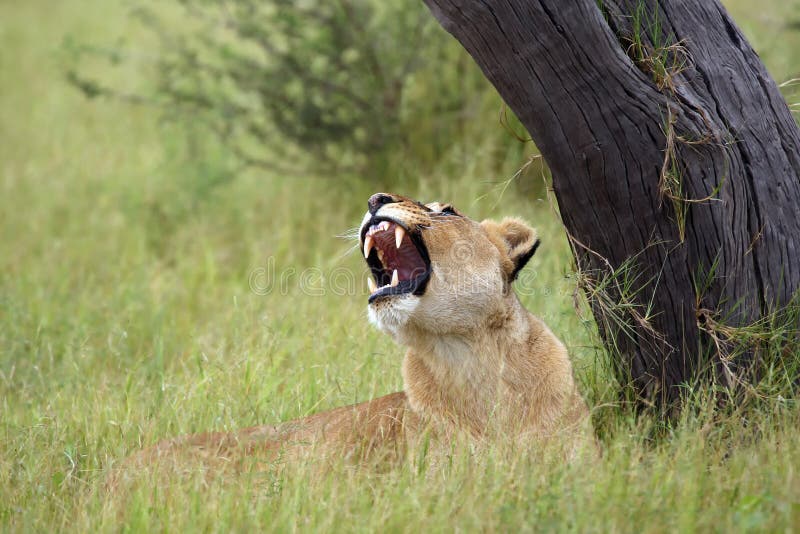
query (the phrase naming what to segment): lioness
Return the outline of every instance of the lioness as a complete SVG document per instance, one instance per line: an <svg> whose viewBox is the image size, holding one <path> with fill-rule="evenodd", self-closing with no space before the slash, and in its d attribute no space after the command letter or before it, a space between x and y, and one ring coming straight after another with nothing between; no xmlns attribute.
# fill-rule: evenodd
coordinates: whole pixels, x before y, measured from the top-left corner
<svg viewBox="0 0 800 534"><path fill-rule="evenodd" d="M207 462L256 458L259 463L303 454L348 456L360 461L380 450L382 454L399 454L424 431L441 440L458 433L480 440L495 437L540 442L561 436L570 447L587 434L587 409L575 385L566 349L542 321L526 310L510 286L540 244L535 231L519 219L474 222L449 205L436 202L426 205L401 196L381 193L372 196L360 227L360 245L371 273L368 312L370 322L408 348L402 366L405 391L274 426L258 426L231 433L212 433L178 438L160 443L135 457L146 463L160 456L191 456Z"/></svg>

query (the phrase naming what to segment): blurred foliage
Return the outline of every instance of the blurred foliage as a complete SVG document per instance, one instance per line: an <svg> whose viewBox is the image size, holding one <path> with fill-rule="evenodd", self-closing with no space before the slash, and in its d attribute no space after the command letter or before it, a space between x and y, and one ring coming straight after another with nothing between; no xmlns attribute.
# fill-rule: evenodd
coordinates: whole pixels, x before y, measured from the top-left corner
<svg viewBox="0 0 800 534"><path fill-rule="evenodd" d="M352 172L361 175L383 174L413 153L415 169L431 167L464 132L470 119L490 113L495 125L502 102L466 53L443 31L420 1L339 0L332 2L317 0L175 0L165 3L137 2L132 13L156 36L160 45L153 61L158 85L152 91L136 92L106 84L102 74L92 77L84 68L87 53L115 64L134 58L119 45L109 50L73 43L68 47L74 56L67 79L89 97L111 95L162 106L167 116L208 127L243 163L291 174L312 170L330 175Z"/></svg>

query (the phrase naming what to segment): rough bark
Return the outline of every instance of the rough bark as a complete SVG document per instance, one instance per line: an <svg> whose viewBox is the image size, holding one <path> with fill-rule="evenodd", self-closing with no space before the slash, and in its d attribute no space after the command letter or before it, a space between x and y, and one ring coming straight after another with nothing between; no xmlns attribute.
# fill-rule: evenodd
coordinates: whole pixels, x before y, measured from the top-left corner
<svg viewBox="0 0 800 534"><path fill-rule="evenodd" d="M731 363L718 351L709 351L711 324L748 325L791 301L800 284L800 132L774 80L718 0L424 0L437 20L464 46L528 130L552 172L556 198L578 262L589 285L600 283L604 294L590 293L594 313L607 344L617 350L621 364L642 396L663 405L679 398L679 385L690 383L710 369L727 380L754 355L745 353ZM610 272L621 282L625 270L628 283L603 285ZM679 185L664 188L665 176ZM668 75L659 75L659 60Z"/></svg>

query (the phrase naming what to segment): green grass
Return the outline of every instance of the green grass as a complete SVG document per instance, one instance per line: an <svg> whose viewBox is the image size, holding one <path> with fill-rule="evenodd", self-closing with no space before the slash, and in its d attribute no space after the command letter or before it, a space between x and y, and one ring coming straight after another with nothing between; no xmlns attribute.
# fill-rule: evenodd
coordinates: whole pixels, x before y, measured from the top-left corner
<svg viewBox="0 0 800 534"><path fill-rule="evenodd" d="M115 101L86 101L63 82L62 38L70 34L101 45L123 37L146 48L146 37L127 16L123 4L101 0L37 1L0 3L0 531L284 530L447 531L455 529L653 532L680 530L792 531L800 524L800 411L790 402L770 404L770 410L725 416L699 410L664 432L645 420L635 421L614 406L591 329L573 309L569 249L547 201L514 198L518 184L504 185L519 161L504 161L501 150L476 138L455 147L435 172L425 176L375 178L370 184L334 177L287 178L252 172L234 176L232 164L203 139L187 141L180 127L160 122L156 110ZM399 390L402 350L366 324L363 263L349 241L335 237L358 224L368 194L405 179L409 196L450 201L473 217L522 215L538 227L544 242L527 272L525 303L569 345L584 390L605 433L603 459L566 465L547 459L460 455L436 473L420 474L412 461L382 473L337 466L325 476L312 476L303 464L269 480L245 474L204 483L192 477L139 488L129 495L107 494L103 485L108 469L125 456L161 438L207 429L231 429L292 418ZM734 12L779 80L800 71L796 32L778 40L768 23L790 14L782 1L772 0L753 8L737 1ZM272 259L277 273L317 268L328 277L338 269L357 274L354 289L343 296L310 294L328 285L312 277L304 291L297 275L286 287L263 295L251 290L250 279ZM132 86L147 86L147 72L125 63L106 74Z"/></svg>

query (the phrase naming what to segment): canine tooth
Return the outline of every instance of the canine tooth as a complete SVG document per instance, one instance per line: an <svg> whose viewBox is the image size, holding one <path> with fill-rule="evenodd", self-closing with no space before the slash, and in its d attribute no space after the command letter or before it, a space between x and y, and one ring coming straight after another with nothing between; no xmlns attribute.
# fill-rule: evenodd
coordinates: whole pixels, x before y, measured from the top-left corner
<svg viewBox="0 0 800 534"><path fill-rule="evenodd" d="M367 259L373 246L373 239L371 235L367 235L365 238L364 243L364 257Z"/></svg>
<svg viewBox="0 0 800 534"><path fill-rule="evenodd" d="M404 228L398 225L395 229L396 248L400 248L401 245L403 241L405 235L405 231Z"/></svg>
<svg viewBox="0 0 800 534"><path fill-rule="evenodd" d="M376 282L370 277L371 278L367 278L368 290L369 288L370 293L372 293L376 292L377 288Z"/></svg>
<svg viewBox="0 0 800 534"><path fill-rule="evenodd" d="M398 271L395 269L393 273L390 285L393 287L397 286L399 283L399 278Z"/></svg>

